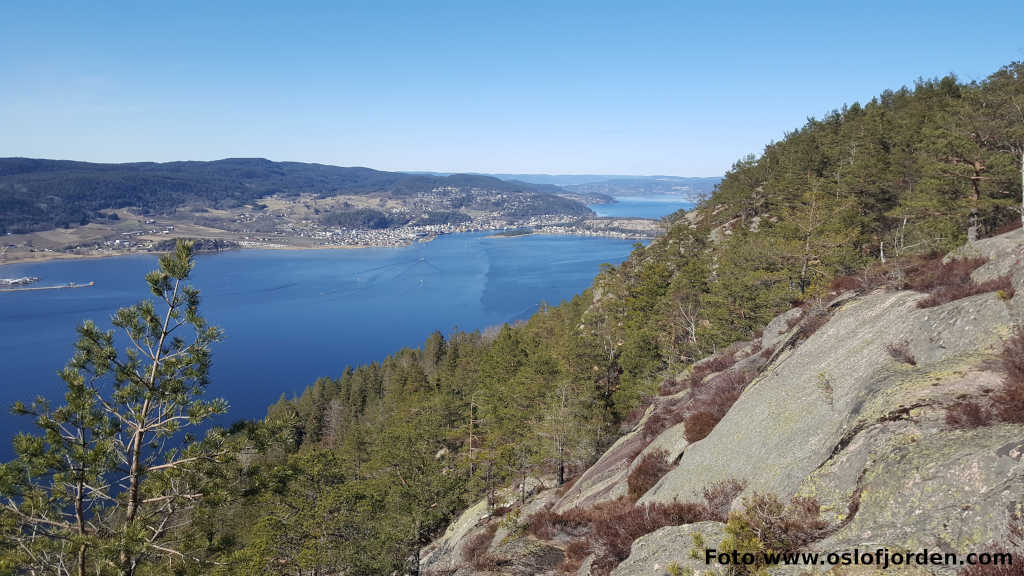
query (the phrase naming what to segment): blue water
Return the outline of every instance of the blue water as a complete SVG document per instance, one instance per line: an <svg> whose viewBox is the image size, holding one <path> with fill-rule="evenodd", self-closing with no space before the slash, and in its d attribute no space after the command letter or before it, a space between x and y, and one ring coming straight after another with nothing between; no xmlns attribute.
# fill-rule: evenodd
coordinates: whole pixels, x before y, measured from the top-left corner
<svg viewBox="0 0 1024 576"><path fill-rule="evenodd" d="M652 196L648 197L628 196L616 197L617 202L613 204L595 205L589 206L600 217L629 217L652 218L656 219L670 214L680 209L692 209L693 204L675 196Z"/></svg>
<svg viewBox="0 0 1024 576"><path fill-rule="evenodd" d="M223 423L264 415L266 407L283 393L296 394L320 376L339 376L345 366L378 360L404 346L418 346L435 329L448 333L456 326L469 331L529 316L542 300L555 304L587 288L603 262L618 263L626 258L633 242L625 240L555 236L489 238L483 233L452 235L409 247L349 250L282 251L246 250L199 257L192 281L202 292L201 314L225 331L225 340L214 347L210 394L226 398L232 408ZM143 274L156 267L156 258L150 255L0 266L0 277L39 276L42 284L96 281L92 288L0 294L0 405L5 407L17 400L30 400L37 394L58 398L63 386L56 373L70 357L77 324L88 318L108 328L111 313L148 295ZM11 456L9 439L16 430L30 427L29 419L5 415L0 418L0 460Z"/></svg>

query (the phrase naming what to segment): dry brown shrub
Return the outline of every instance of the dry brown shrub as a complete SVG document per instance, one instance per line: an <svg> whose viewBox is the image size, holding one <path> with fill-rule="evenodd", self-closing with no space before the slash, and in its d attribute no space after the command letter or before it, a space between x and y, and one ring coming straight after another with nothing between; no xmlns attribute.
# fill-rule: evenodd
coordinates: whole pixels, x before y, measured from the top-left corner
<svg viewBox="0 0 1024 576"><path fill-rule="evenodd" d="M1002 387L993 397L996 406L999 419L1007 422L1024 423L1024 330L1018 328L1006 343L1002 355L1002 365L1006 374L1003 380Z"/></svg>
<svg viewBox="0 0 1024 576"><path fill-rule="evenodd" d="M636 426L643 417L647 409L653 401L653 397L645 396L640 399L640 400L638 405L631 409L622 423L621 428L624 430L629 430Z"/></svg>
<svg viewBox="0 0 1024 576"><path fill-rule="evenodd" d="M480 532L471 537L467 542L462 552L462 559L478 570L490 570L495 568L497 563L495 558L487 552L498 526L497 522L489 524Z"/></svg>
<svg viewBox="0 0 1024 576"><path fill-rule="evenodd" d="M753 372L745 371L743 372L728 372L719 374L709 380L705 386L693 393L687 410L686 425L686 439L690 442L695 442L706 437L729 410L755 375Z"/></svg>
<svg viewBox="0 0 1024 576"><path fill-rule="evenodd" d="M607 574L624 559L629 556L631 545L639 537L650 533L662 527L688 524L712 519L706 506L701 504L672 502L668 504L655 503L642 506L624 506L620 501L613 505L595 508L592 514L593 528L591 539L597 555L592 565L595 574Z"/></svg>
<svg viewBox="0 0 1024 576"><path fill-rule="evenodd" d="M852 275L846 275L834 278L830 284L830 288L833 292L840 293L848 291L859 291L863 288L865 283L860 276Z"/></svg>
<svg viewBox="0 0 1024 576"><path fill-rule="evenodd" d="M560 496L562 496L566 493L572 488L582 475L582 473L573 476L560 486L556 489L556 493Z"/></svg>
<svg viewBox="0 0 1024 576"><path fill-rule="evenodd" d="M684 379L668 378L659 385L659 390L658 392L660 396L669 396L680 392L688 387L688 381Z"/></svg>
<svg viewBox="0 0 1024 576"><path fill-rule="evenodd" d="M971 258L955 259L944 263L942 256L936 253L914 259L906 267L906 286L911 289L924 292L930 292L941 287L967 284L971 282L970 276L972 272L984 264L987 260L983 258Z"/></svg>
<svg viewBox="0 0 1024 576"><path fill-rule="evenodd" d="M561 514L554 512L551 503L531 516L526 520L526 531L542 540L549 540L559 535L578 536L584 533L589 526L590 519L587 513L578 508L573 508Z"/></svg>
<svg viewBox="0 0 1024 576"><path fill-rule="evenodd" d="M734 353L725 353L723 352L707 361L694 366L687 380L688 384L691 389L697 389L702 386L704 378L711 374L724 371L733 366L738 360Z"/></svg>
<svg viewBox="0 0 1024 576"><path fill-rule="evenodd" d="M793 329L796 325L800 323L804 316L804 312L805 311L801 310L801 314L787 318L786 322L787 326L787 330Z"/></svg>
<svg viewBox="0 0 1024 576"><path fill-rule="evenodd" d="M950 302L979 294L991 292L999 292L1005 300L1014 297L1015 290L1009 276L1003 276L977 284L972 282L945 285L936 287L929 291L929 295L917 303L918 308L927 308L941 305Z"/></svg>
<svg viewBox="0 0 1024 576"><path fill-rule="evenodd" d="M948 426L959 429L971 429L989 425L992 417L991 413L978 403L974 401L960 401L947 408L945 417L945 421Z"/></svg>
<svg viewBox="0 0 1024 576"><path fill-rule="evenodd" d="M886 344L886 350L891 357L900 362L912 365L916 365L916 360L912 353L909 350L909 344L906 340L901 342Z"/></svg>
<svg viewBox="0 0 1024 576"><path fill-rule="evenodd" d="M635 502L641 497L652 487L672 468L672 464L668 461L668 452L660 449L651 452L642 457L634 469L627 478L628 494L631 501Z"/></svg>
<svg viewBox="0 0 1024 576"><path fill-rule="evenodd" d="M820 517L820 506L814 498L794 497L788 506L783 504L774 494L755 494L745 499L745 509L741 514L749 531L769 549L779 551L795 551L825 536L829 529L828 523Z"/></svg>
<svg viewBox="0 0 1024 576"><path fill-rule="evenodd" d="M564 573L576 573L579 569L585 559L590 553L590 548L585 539L573 539L565 546L565 558L560 568Z"/></svg>
<svg viewBox="0 0 1024 576"><path fill-rule="evenodd" d="M680 399L679 401L662 403L648 418L645 423L643 431L644 447L652 441L662 432L684 420L686 415L684 406L688 403L688 399Z"/></svg>
<svg viewBox="0 0 1024 576"><path fill-rule="evenodd" d="M745 482L734 479L725 480L717 482L705 488L703 492L705 501L709 514L712 518L724 523L728 520L728 516L733 502L738 495L746 486Z"/></svg>
<svg viewBox="0 0 1024 576"><path fill-rule="evenodd" d="M819 328L828 322L829 318L829 314L825 310L821 310L807 314L805 319L801 323L797 331L797 338L800 340L805 340L815 333Z"/></svg>
<svg viewBox="0 0 1024 576"><path fill-rule="evenodd" d="M720 417L709 411L697 411L690 414L686 419L686 437L689 442L695 442L708 436L720 420Z"/></svg>
<svg viewBox="0 0 1024 576"><path fill-rule="evenodd" d="M746 484L733 479L711 485L704 491L705 503L682 502L655 503L638 506L625 497L597 504L588 509L574 508L560 514L554 513L549 505L528 519L526 526L528 532L541 539L568 538L569 542L565 549L567 556L562 570L576 570L588 553L596 554L592 569L594 574L607 574L627 556L635 539L665 526L681 525L708 520L725 521L732 502Z"/></svg>

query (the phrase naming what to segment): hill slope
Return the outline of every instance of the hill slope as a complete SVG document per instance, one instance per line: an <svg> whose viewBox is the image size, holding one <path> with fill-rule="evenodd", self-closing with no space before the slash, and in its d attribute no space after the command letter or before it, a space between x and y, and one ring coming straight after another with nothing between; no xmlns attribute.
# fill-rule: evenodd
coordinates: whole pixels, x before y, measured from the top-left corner
<svg viewBox="0 0 1024 576"><path fill-rule="evenodd" d="M436 574L556 573L568 563L584 561L579 573L635 576L664 573L670 565L705 571L704 547L727 550L738 545L752 505L792 499L812 504L817 526L800 548L823 554L852 550L937 551L961 555L1014 546L1012 531L1024 501L1024 389L1019 371L1024 335L1006 341L1024 313L1024 299L1010 294L1024 290L1024 231L1018 230L967 246L954 257L986 260L970 277L977 284L1005 277L1010 287L1002 295L991 291L929 307L927 294L912 290L880 289L838 297L821 311L823 323L798 308L777 317L754 346L739 346L735 364L704 376L703 387L750 370L758 373L707 437L689 442L691 417L652 435L648 433L654 420L690 410L701 385L660 397L635 426L568 487L540 490L518 512L526 532L493 531L502 521L484 507L472 507L424 555L423 568ZM704 502L708 488L736 484L729 518L696 515L636 526L632 510L653 518L655 507ZM664 463L633 506L632 488L648 456ZM961 566L940 564L923 568L935 574L954 574ZM496 504L517 506L518 492L504 493ZM982 417L963 420L965 405L977 406ZM763 535L747 549L779 546ZM608 526L619 526L615 536L608 535ZM768 566L771 573L785 572L785 568ZM805 529L791 523L786 530Z"/></svg>
<svg viewBox="0 0 1024 576"><path fill-rule="evenodd" d="M556 196L563 190L553 186L530 184L477 175L453 175L445 177L376 171L368 168L272 161L256 158L241 158L204 162L106 164L21 158L0 158L0 232L29 232L88 222L101 217L100 212L130 207L147 214L161 214L186 205L219 209L234 209L272 195L295 196L302 194L330 197L344 194L380 198L406 199L433 194L452 197L458 201L451 208L478 207L517 217L541 214L591 215L590 210L577 202Z"/></svg>

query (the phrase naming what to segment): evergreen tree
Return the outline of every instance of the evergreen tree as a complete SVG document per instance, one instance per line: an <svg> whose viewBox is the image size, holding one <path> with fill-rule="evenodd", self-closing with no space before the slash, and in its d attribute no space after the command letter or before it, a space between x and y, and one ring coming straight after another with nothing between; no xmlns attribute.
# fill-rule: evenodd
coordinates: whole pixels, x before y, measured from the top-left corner
<svg viewBox="0 0 1024 576"><path fill-rule="evenodd" d="M156 562L185 565L202 562L202 551L174 548L175 528L216 486L204 468L224 455L215 432L202 442L180 432L227 410L223 400L204 400L210 361L210 346L221 334L199 315L199 291L186 283L194 265L191 243L179 242L174 252L159 258L159 268L146 276L147 285L163 307L162 311L150 300L117 311L111 322L130 345L122 352L117 351L114 331L102 331L89 320L80 326L74 356L61 375L68 389L64 405L52 408L43 400L15 407L15 412L34 415L40 434L19 436L15 443L17 459L0 467L0 490L3 496L2 521L5 560L46 573L85 573L131 575Z"/></svg>

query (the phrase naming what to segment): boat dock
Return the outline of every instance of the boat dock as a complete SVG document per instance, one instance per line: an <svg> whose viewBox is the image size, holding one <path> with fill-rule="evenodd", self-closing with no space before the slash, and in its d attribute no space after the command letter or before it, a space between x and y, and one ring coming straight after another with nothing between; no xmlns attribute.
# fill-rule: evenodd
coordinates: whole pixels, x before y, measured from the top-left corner
<svg viewBox="0 0 1024 576"><path fill-rule="evenodd" d="M70 282L65 284L50 286L22 286L10 288L0 288L0 292L12 292L35 291L50 290L93 287L95 282L91 281L87 283L80 283Z"/></svg>

